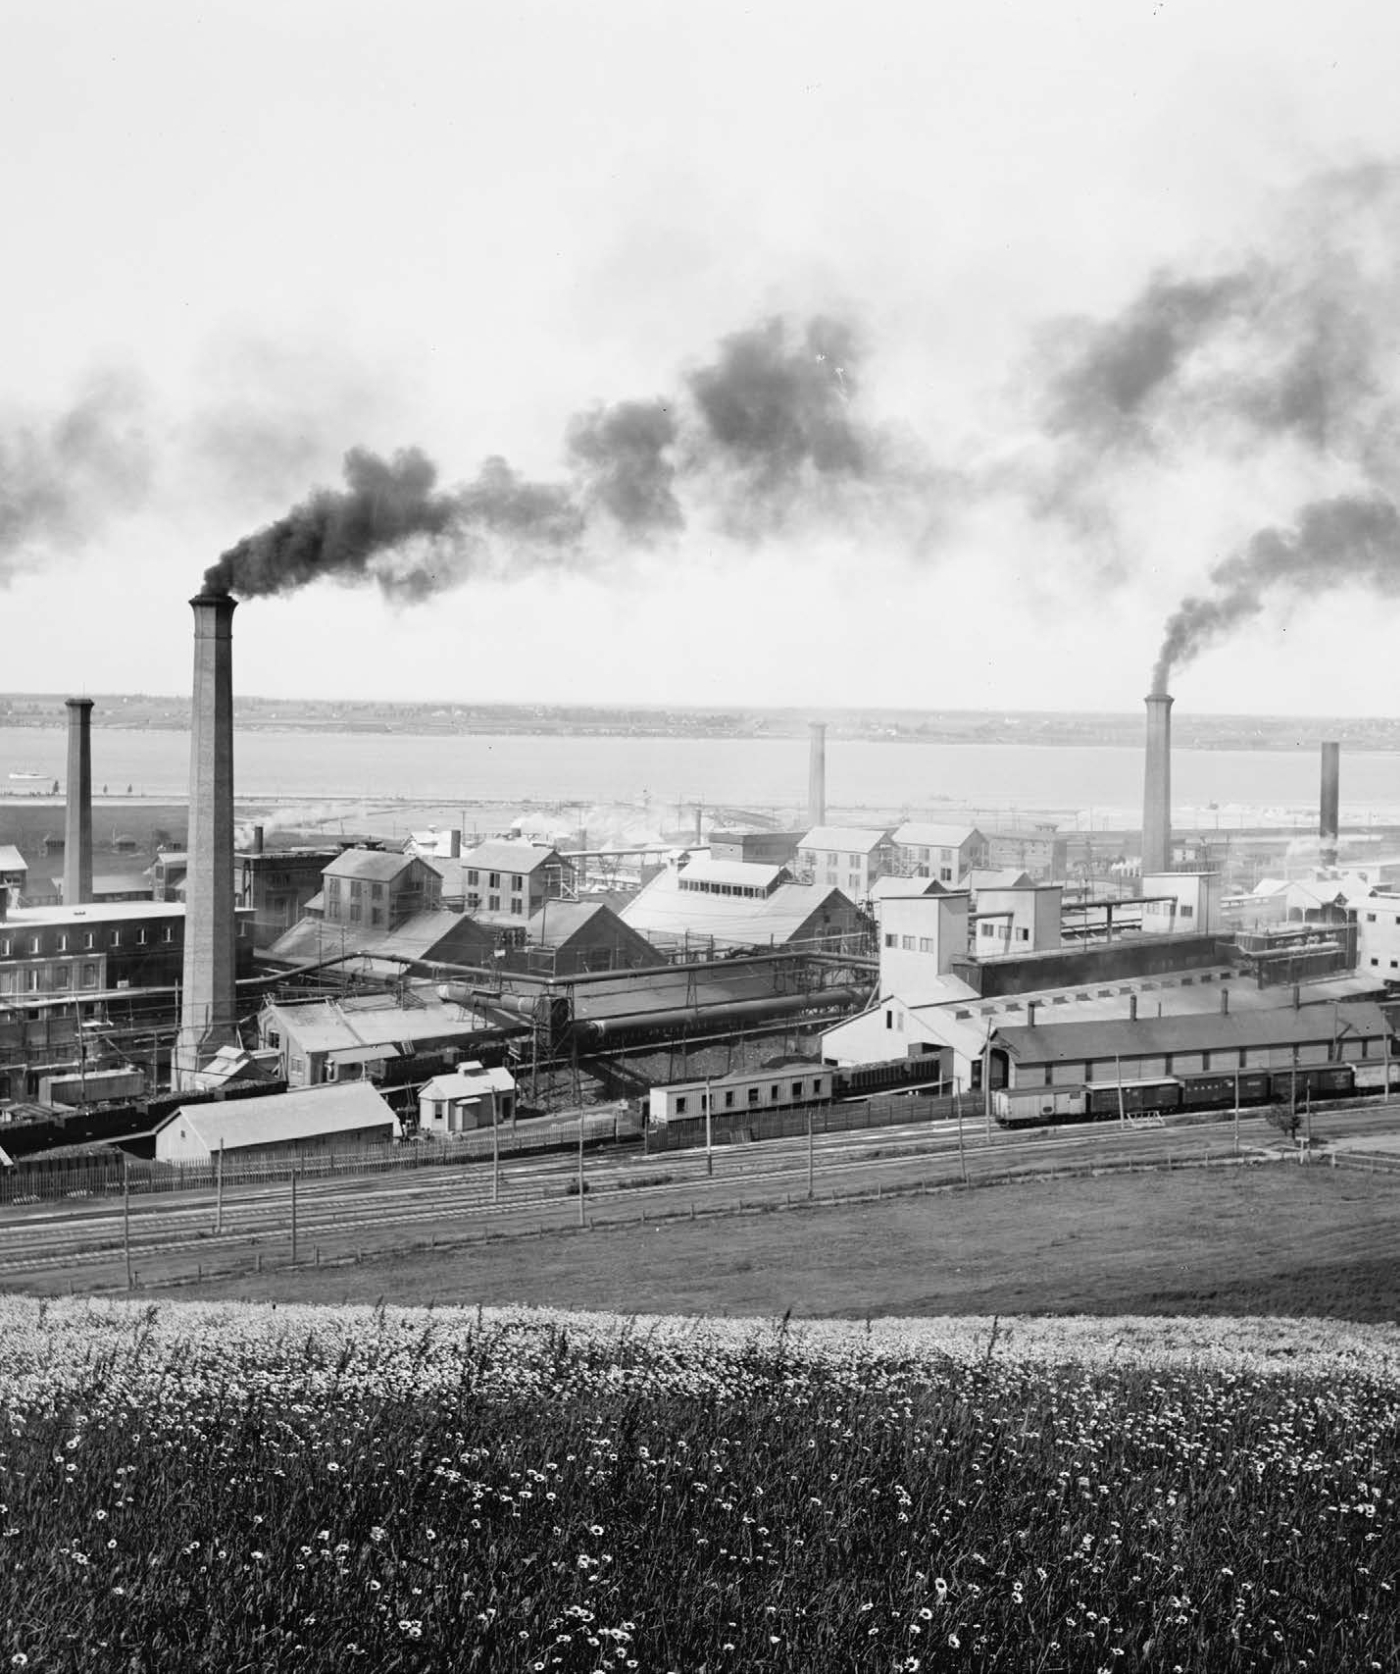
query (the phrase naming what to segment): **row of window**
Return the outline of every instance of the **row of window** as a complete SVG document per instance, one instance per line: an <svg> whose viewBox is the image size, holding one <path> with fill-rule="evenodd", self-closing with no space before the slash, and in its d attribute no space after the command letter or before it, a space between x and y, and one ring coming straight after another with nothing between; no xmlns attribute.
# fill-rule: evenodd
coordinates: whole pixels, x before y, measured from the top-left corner
<svg viewBox="0 0 1400 1674"><path fill-rule="evenodd" d="M523 890L524 881L522 875L504 874L510 880L508 886L503 886L502 881L503 874L499 872L490 872L487 877L487 889L498 890L507 887L515 893ZM479 869L468 869L466 873L466 883L468 887L481 885L481 877Z"/></svg>
<svg viewBox="0 0 1400 1674"><path fill-rule="evenodd" d="M715 1095L715 1110L730 1110L738 1108L736 1089L723 1089L721 1103L719 1093ZM762 1089L756 1085L746 1088L746 1106L758 1106L761 1100ZM790 1085L792 1099L801 1099L806 1092L806 1083L802 1080L794 1080ZM674 1106L676 1115L687 1114L689 1095L677 1095ZM710 1095L702 1093L697 1096L698 1109L702 1115L710 1110ZM782 1083L772 1083L769 1088L770 1101L780 1101L783 1097ZM811 1096L821 1096L824 1086L820 1077L811 1080L810 1092Z"/></svg>
<svg viewBox="0 0 1400 1674"><path fill-rule="evenodd" d="M483 910L483 900L480 894L468 892L465 898L465 904L468 912ZM498 895L491 895L486 898L484 910L499 913L502 909L502 898ZM523 899L512 899L509 904L509 910L513 915L524 916L526 903Z"/></svg>
<svg viewBox="0 0 1400 1674"><path fill-rule="evenodd" d="M907 951L915 951L926 954L933 954L937 952L936 937L916 937L912 935L903 935L885 931L884 944L886 948Z"/></svg>
<svg viewBox="0 0 1400 1674"><path fill-rule="evenodd" d="M63 992L75 989L96 989L102 982L100 962L66 962L7 969L0 967L0 994L41 993Z"/></svg>
<svg viewBox="0 0 1400 1674"><path fill-rule="evenodd" d="M39 933L20 936L13 935L0 937L0 958L24 957L48 952L65 953L79 945L83 951L93 951L101 947L146 946L151 939L147 927L142 926L132 930L113 929L106 933L92 929L84 930L79 942L67 932L58 933L55 947L44 948L45 934ZM174 939L174 925L167 924L160 927L160 941L169 945Z"/></svg>

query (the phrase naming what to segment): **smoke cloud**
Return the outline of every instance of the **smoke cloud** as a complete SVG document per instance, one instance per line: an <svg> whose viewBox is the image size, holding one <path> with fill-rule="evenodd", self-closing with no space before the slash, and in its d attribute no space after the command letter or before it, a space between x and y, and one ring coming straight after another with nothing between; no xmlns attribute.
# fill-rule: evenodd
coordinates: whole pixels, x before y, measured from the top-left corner
<svg viewBox="0 0 1400 1674"><path fill-rule="evenodd" d="M1390 499L1376 496L1341 496L1306 506L1291 529L1267 528L1210 572L1210 593L1188 596L1169 619L1153 674L1153 692L1165 692L1171 672L1263 610L1271 594L1340 584L1365 586L1381 597L1400 597L1400 512Z"/></svg>
<svg viewBox="0 0 1400 1674"><path fill-rule="evenodd" d="M152 458L147 436L145 399L136 381L126 376L109 373L95 380L67 410L48 422L16 421L7 427L0 423L0 581L19 568L25 556L59 541L82 540L107 511L138 506L149 488Z"/></svg>
<svg viewBox="0 0 1400 1674"><path fill-rule="evenodd" d="M595 407L574 417L565 428L566 478L552 483L523 478L503 457L490 457L472 482L440 489L436 466L419 449L406 449L386 459L360 448L345 455L343 489L318 489L282 518L235 544L205 573L205 588L251 596L286 593L324 578L348 584L374 582L389 596L409 603L463 584L476 575L518 576L543 567L593 566L610 543L661 545L678 535L692 516L717 515L728 531L753 538L794 526L811 496L825 518L839 521L870 516L870 496L878 489L892 517L903 494L923 493L934 478L899 465L891 445L856 413L861 348L850 324L820 316L797 326L776 318L723 339L712 362L689 371L675 395Z"/></svg>

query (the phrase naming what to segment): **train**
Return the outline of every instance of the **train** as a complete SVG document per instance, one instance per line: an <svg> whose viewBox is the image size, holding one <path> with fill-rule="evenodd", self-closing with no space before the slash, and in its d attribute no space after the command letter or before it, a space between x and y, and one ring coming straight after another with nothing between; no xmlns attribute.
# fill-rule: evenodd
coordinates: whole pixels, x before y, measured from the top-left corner
<svg viewBox="0 0 1400 1674"><path fill-rule="evenodd" d="M756 1072L663 1084L651 1088L647 1111L652 1124L667 1124L705 1117L799 1109L809 1106L868 1098L878 1094L922 1091L936 1094L947 1090L942 1053L897 1059L855 1066L832 1066L802 1062Z"/></svg>
<svg viewBox="0 0 1400 1674"><path fill-rule="evenodd" d="M1063 1086L997 1088L992 1093L993 1113L1003 1128L1043 1126L1061 1122L1089 1121L1160 1115L1168 1113L1230 1109L1235 1106L1294 1105L1356 1096L1383 1087L1383 1066L1333 1062L1284 1068L1220 1071Z"/></svg>

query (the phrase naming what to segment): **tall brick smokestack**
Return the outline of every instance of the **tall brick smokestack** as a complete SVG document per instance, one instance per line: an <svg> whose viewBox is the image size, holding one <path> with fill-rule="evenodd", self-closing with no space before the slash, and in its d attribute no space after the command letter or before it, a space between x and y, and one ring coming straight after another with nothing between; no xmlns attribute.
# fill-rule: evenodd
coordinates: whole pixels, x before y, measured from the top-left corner
<svg viewBox="0 0 1400 1674"><path fill-rule="evenodd" d="M67 698L68 730L63 897L65 907L90 902L93 898L92 827L90 724L93 700L85 698Z"/></svg>
<svg viewBox="0 0 1400 1674"><path fill-rule="evenodd" d="M233 751L231 620L237 602L227 594L205 591L190 601L194 614L194 664L188 853L182 1007L174 1067L177 1088L205 1064L222 1045L236 1042L235 977Z"/></svg>
<svg viewBox="0 0 1400 1674"><path fill-rule="evenodd" d="M1339 796L1340 744L1336 741L1324 741L1321 746L1320 835L1320 859L1323 866L1336 866L1339 834Z"/></svg>
<svg viewBox="0 0 1400 1674"><path fill-rule="evenodd" d="M826 818L826 770L825 747L827 727L825 723L811 722L810 729L808 820L809 829L824 825Z"/></svg>
<svg viewBox="0 0 1400 1674"><path fill-rule="evenodd" d="M1161 691L1155 691L1146 698L1146 740L1144 804L1142 842L1142 870L1144 874L1166 872L1171 867L1171 717L1172 697Z"/></svg>

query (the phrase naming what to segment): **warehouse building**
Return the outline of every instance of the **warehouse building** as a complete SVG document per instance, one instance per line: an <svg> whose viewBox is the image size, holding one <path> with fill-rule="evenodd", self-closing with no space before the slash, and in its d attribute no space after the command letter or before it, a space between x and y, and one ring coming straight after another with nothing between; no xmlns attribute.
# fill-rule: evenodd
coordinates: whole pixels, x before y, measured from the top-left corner
<svg viewBox="0 0 1400 1674"><path fill-rule="evenodd" d="M796 875L799 881L841 889L852 901L862 902L868 899L875 881L895 871L896 849L886 829L819 826L807 831L798 845Z"/></svg>
<svg viewBox="0 0 1400 1674"><path fill-rule="evenodd" d="M893 832L893 841L896 847L898 868L905 876L930 877L950 886L962 885L971 870L987 866L989 862L987 840L975 826L906 822Z"/></svg>
<svg viewBox="0 0 1400 1674"><path fill-rule="evenodd" d="M342 1151L352 1147L386 1145L402 1137L399 1120L372 1085L361 1082L341 1086L178 1106L154 1131L155 1161L174 1164L206 1164L219 1154L238 1159L313 1151Z"/></svg>

